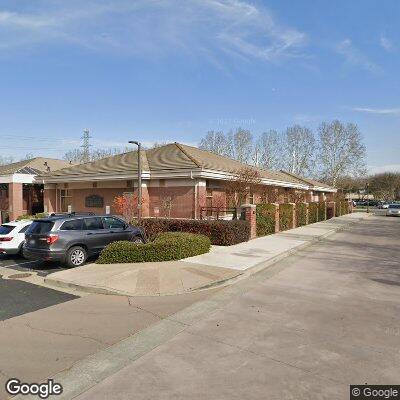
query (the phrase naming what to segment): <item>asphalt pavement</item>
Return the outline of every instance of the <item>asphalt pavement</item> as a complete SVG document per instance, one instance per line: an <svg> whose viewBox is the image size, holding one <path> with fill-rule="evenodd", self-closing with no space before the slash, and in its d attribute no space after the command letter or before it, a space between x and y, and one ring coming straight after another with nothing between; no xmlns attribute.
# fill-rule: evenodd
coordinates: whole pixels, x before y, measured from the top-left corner
<svg viewBox="0 0 400 400"><path fill-rule="evenodd" d="M39 286L26 282L10 279L4 280L0 278L0 321L37 310L75 299L78 297L69 294Z"/></svg>

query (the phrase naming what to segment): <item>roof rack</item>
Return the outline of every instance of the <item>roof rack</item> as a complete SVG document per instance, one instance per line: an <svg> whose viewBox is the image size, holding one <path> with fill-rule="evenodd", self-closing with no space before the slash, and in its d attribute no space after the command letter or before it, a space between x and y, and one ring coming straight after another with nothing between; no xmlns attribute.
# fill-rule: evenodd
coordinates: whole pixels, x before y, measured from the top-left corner
<svg viewBox="0 0 400 400"><path fill-rule="evenodd" d="M53 217L59 216L62 217L67 217L84 216L93 216L97 215L93 212L72 212L70 213L52 213L48 216Z"/></svg>

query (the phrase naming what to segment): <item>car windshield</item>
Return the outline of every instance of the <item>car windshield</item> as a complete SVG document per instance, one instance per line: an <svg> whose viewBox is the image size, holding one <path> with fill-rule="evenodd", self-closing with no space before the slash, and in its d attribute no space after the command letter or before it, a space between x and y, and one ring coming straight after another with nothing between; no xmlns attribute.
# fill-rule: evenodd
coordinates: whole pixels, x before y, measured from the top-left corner
<svg viewBox="0 0 400 400"><path fill-rule="evenodd" d="M395 209L400 209L400 204L392 204L388 206L390 207L388 208Z"/></svg>
<svg viewBox="0 0 400 400"><path fill-rule="evenodd" d="M16 226L8 225L5 224L0 226L0 235L6 235L10 233L15 227Z"/></svg>
<svg viewBox="0 0 400 400"><path fill-rule="evenodd" d="M49 221L34 221L29 227L26 232L28 234L46 234L50 232L54 224L53 222Z"/></svg>

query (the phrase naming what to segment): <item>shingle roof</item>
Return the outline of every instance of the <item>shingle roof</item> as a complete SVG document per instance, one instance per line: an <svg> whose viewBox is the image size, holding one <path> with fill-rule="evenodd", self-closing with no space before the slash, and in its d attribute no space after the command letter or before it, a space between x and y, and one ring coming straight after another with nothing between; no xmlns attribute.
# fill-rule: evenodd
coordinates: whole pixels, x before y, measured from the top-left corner
<svg viewBox="0 0 400 400"><path fill-rule="evenodd" d="M331 189L333 188L326 184L313 179L307 178L285 171L281 170L284 174L295 178L311 186L323 188Z"/></svg>
<svg viewBox="0 0 400 400"><path fill-rule="evenodd" d="M230 173L234 173L244 167L256 168L239 162L230 158L212 153L195 147L177 143L172 143L157 148L146 150L142 150L141 155L142 170L153 172L160 171L185 169L189 170L198 169L209 170ZM137 171L137 151L132 151L83 164L72 166L58 170L42 176L45 178L80 177L89 177L95 175L118 175L135 174ZM310 185L304 179L282 171L275 171L257 168L261 175L261 177L266 179L305 186Z"/></svg>
<svg viewBox="0 0 400 400"><path fill-rule="evenodd" d="M0 175L8 175L16 173L24 174L37 175L47 171L47 167L44 165L46 161L50 168L51 172L57 169L64 168L69 165L69 161L39 157L35 158L21 161L5 165L0 166Z"/></svg>

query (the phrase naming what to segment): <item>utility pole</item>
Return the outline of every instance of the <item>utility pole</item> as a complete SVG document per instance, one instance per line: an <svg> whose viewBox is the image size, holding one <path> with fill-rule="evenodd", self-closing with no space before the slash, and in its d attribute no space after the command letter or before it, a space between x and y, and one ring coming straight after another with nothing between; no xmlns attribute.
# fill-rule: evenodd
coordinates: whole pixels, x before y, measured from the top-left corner
<svg viewBox="0 0 400 400"><path fill-rule="evenodd" d="M138 149L138 154L137 161L138 165L137 169L138 183L138 198L137 202L138 214L138 220L140 220L142 216L142 176L141 155L141 143L137 141L129 141L130 144L133 144L137 145Z"/></svg>
<svg viewBox="0 0 400 400"><path fill-rule="evenodd" d="M366 185L367 199L367 213L369 213L369 184L367 181Z"/></svg>
<svg viewBox="0 0 400 400"><path fill-rule="evenodd" d="M90 134L89 129L85 129L83 132L83 136L81 138L83 141L82 147L83 151L82 153L83 157L83 162L85 162L85 163L90 161L90 146L91 148L90 142L90 138L91 138Z"/></svg>

